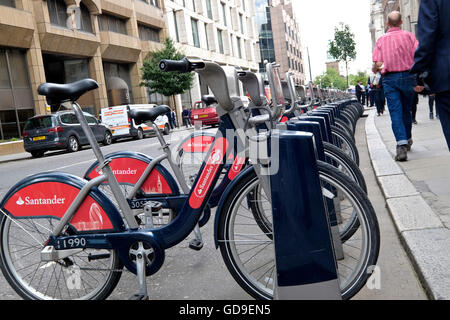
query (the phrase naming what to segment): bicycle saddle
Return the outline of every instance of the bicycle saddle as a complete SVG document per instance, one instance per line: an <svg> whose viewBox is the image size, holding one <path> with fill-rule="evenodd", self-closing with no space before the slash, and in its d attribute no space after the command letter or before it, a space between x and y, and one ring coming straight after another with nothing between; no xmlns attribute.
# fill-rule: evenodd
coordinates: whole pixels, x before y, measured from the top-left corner
<svg viewBox="0 0 450 320"><path fill-rule="evenodd" d="M202 96L201 100L208 106L212 105L213 104L217 104L217 101L215 97L211 95L206 95Z"/></svg>
<svg viewBox="0 0 450 320"><path fill-rule="evenodd" d="M160 105L153 108L145 109L134 109L129 112L129 114L130 118L134 119L137 125L145 122L148 121L154 122L159 116L166 114L167 114L172 110L166 105Z"/></svg>
<svg viewBox="0 0 450 320"><path fill-rule="evenodd" d="M50 105L57 104L63 101L75 101L81 96L85 93L94 89L98 88L98 84L95 80L87 78L87 79L80 80L72 83L64 84L48 83L44 83L39 86L37 91L41 95L46 96L47 101Z"/></svg>

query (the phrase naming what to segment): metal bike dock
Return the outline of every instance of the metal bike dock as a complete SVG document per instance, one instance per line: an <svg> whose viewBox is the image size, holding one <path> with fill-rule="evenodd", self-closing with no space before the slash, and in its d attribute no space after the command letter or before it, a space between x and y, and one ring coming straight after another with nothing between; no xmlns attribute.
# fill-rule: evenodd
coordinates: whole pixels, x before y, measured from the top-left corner
<svg viewBox="0 0 450 320"><path fill-rule="evenodd" d="M278 143L278 163L276 172L271 172L270 180L271 190L276 271L274 298L279 300L316 299L337 300L341 299L341 293L338 278L336 261L332 239L330 223L322 196L322 191L318 171L315 147L312 133L280 130L272 134L270 143Z"/></svg>

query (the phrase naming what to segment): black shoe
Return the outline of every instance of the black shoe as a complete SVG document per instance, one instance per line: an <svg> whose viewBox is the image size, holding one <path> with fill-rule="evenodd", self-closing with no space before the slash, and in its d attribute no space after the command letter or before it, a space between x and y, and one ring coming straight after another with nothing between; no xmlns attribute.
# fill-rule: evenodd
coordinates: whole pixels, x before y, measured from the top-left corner
<svg viewBox="0 0 450 320"><path fill-rule="evenodd" d="M408 142L407 146L406 144L405 146L408 152L410 151L413 144L413 140L411 139L409 139Z"/></svg>
<svg viewBox="0 0 450 320"><path fill-rule="evenodd" d="M401 161L399 162L407 161L407 149L408 145L400 145L402 146L397 146L397 150L396 148L397 154L395 158L395 161Z"/></svg>

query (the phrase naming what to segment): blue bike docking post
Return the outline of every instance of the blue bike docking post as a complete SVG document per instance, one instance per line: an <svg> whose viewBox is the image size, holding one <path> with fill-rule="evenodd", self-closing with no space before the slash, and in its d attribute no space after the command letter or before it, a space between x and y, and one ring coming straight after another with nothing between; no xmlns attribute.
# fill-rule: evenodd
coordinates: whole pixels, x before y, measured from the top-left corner
<svg viewBox="0 0 450 320"><path fill-rule="evenodd" d="M329 218L325 209L319 177L313 138L313 134L304 132L286 131L274 131L271 137L271 143L278 143L278 155L272 154L272 161L279 161L276 172L271 172L270 181L271 189L276 270L276 276L274 298L279 300L310 299L321 299L334 300L341 299L341 294L338 279L337 267L332 240Z"/></svg>

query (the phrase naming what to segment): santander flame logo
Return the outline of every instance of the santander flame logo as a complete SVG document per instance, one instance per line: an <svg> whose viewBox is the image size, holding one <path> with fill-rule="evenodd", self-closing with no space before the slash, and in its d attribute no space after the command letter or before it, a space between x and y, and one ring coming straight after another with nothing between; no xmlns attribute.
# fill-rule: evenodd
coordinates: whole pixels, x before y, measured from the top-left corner
<svg viewBox="0 0 450 320"><path fill-rule="evenodd" d="M17 205L23 205L25 203L21 197L19 195L19 198L16 202Z"/></svg>

